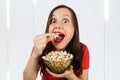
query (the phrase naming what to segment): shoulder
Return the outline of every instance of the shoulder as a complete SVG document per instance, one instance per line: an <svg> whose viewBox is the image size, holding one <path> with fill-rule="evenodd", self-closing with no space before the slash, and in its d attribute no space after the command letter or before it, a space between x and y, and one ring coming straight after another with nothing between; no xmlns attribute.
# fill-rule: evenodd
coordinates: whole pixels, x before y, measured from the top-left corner
<svg viewBox="0 0 120 80"><path fill-rule="evenodd" d="M89 51L87 45L86 45L82 43L80 43L80 45L82 48L83 53L82 66L83 70L90 68L89 67Z"/></svg>
<svg viewBox="0 0 120 80"><path fill-rule="evenodd" d="M81 46L83 51L87 49L88 51L88 49L87 45L81 42L80 41L80 46Z"/></svg>
<svg viewBox="0 0 120 80"><path fill-rule="evenodd" d="M80 41L80 45L82 49L84 55L87 55L85 54L89 55L89 51L87 45L81 42Z"/></svg>

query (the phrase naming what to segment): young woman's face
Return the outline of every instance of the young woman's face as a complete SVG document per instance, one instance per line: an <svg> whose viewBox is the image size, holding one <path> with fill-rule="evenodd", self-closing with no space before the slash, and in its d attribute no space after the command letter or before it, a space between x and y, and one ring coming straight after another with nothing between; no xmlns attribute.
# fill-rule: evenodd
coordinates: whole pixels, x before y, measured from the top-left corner
<svg viewBox="0 0 120 80"><path fill-rule="evenodd" d="M62 8L55 10L53 14L49 28L49 33L59 34L59 37L55 38L57 39L52 40L52 43L57 50L64 50L72 38L74 34L74 29L72 20L72 16L69 10L65 8Z"/></svg>

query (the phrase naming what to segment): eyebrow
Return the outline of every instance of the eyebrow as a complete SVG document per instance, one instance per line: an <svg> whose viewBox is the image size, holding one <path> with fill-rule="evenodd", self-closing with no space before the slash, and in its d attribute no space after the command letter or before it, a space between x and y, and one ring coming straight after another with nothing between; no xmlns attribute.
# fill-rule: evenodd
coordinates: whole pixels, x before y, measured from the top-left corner
<svg viewBox="0 0 120 80"><path fill-rule="evenodd" d="M68 15L66 14L63 16L66 16L70 18L72 18Z"/></svg>
<svg viewBox="0 0 120 80"><path fill-rule="evenodd" d="M70 18L71 18L69 15L65 14L62 16L66 16ZM52 15L52 17L56 16L57 15Z"/></svg>

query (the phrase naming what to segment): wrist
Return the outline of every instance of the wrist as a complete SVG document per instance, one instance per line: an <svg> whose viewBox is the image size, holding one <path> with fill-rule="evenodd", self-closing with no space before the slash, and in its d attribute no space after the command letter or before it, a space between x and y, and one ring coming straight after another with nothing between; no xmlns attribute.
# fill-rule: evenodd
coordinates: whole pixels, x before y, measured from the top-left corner
<svg viewBox="0 0 120 80"><path fill-rule="evenodd" d="M79 78L74 74L75 75L69 76L68 80L82 80Z"/></svg>
<svg viewBox="0 0 120 80"><path fill-rule="evenodd" d="M40 56L42 55L38 55L35 51L34 51L32 55L31 55L34 59L38 59L39 57Z"/></svg>

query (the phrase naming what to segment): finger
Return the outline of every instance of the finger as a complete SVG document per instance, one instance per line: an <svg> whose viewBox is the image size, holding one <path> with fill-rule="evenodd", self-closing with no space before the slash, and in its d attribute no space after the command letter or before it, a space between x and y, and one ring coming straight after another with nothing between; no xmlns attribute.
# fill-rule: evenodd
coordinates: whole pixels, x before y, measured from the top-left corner
<svg viewBox="0 0 120 80"><path fill-rule="evenodd" d="M73 65L70 65L70 68L73 69Z"/></svg>
<svg viewBox="0 0 120 80"><path fill-rule="evenodd" d="M38 35L34 38L34 42L36 42L39 43L37 42L42 43L48 43L48 42L53 40L55 36L55 34L53 33L47 33L39 35Z"/></svg>
<svg viewBox="0 0 120 80"><path fill-rule="evenodd" d="M73 66L71 64L68 69L68 70L72 70L73 68Z"/></svg>
<svg viewBox="0 0 120 80"><path fill-rule="evenodd" d="M53 33L45 33L45 34L47 37L54 36L56 35Z"/></svg>
<svg viewBox="0 0 120 80"><path fill-rule="evenodd" d="M45 34L40 34L42 35L38 35L34 38L34 42L37 43L46 43L47 41L47 35Z"/></svg>
<svg viewBox="0 0 120 80"><path fill-rule="evenodd" d="M37 39L44 37L54 37L56 35L53 33L43 33L45 34L38 35L34 38Z"/></svg>
<svg viewBox="0 0 120 80"><path fill-rule="evenodd" d="M53 37L48 37L47 39L47 43L53 40L55 38Z"/></svg>
<svg viewBox="0 0 120 80"><path fill-rule="evenodd" d="M48 72L50 74L55 77L63 77L63 74L56 74L50 71L48 71L50 70L46 68L46 69Z"/></svg>
<svg viewBox="0 0 120 80"><path fill-rule="evenodd" d="M36 35L34 39L34 43L36 44L41 40L42 36L43 35Z"/></svg>
<svg viewBox="0 0 120 80"><path fill-rule="evenodd" d="M50 40L51 41L55 38L55 34L53 33L48 33L44 34L47 36L47 44Z"/></svg>
<svg viewBox="0 0 120 80"><path fill-rule="evenodd" d="M47 45L45 44L37 44L39 45L35 45L38 49L42 49L43 48Z"/></svg>

